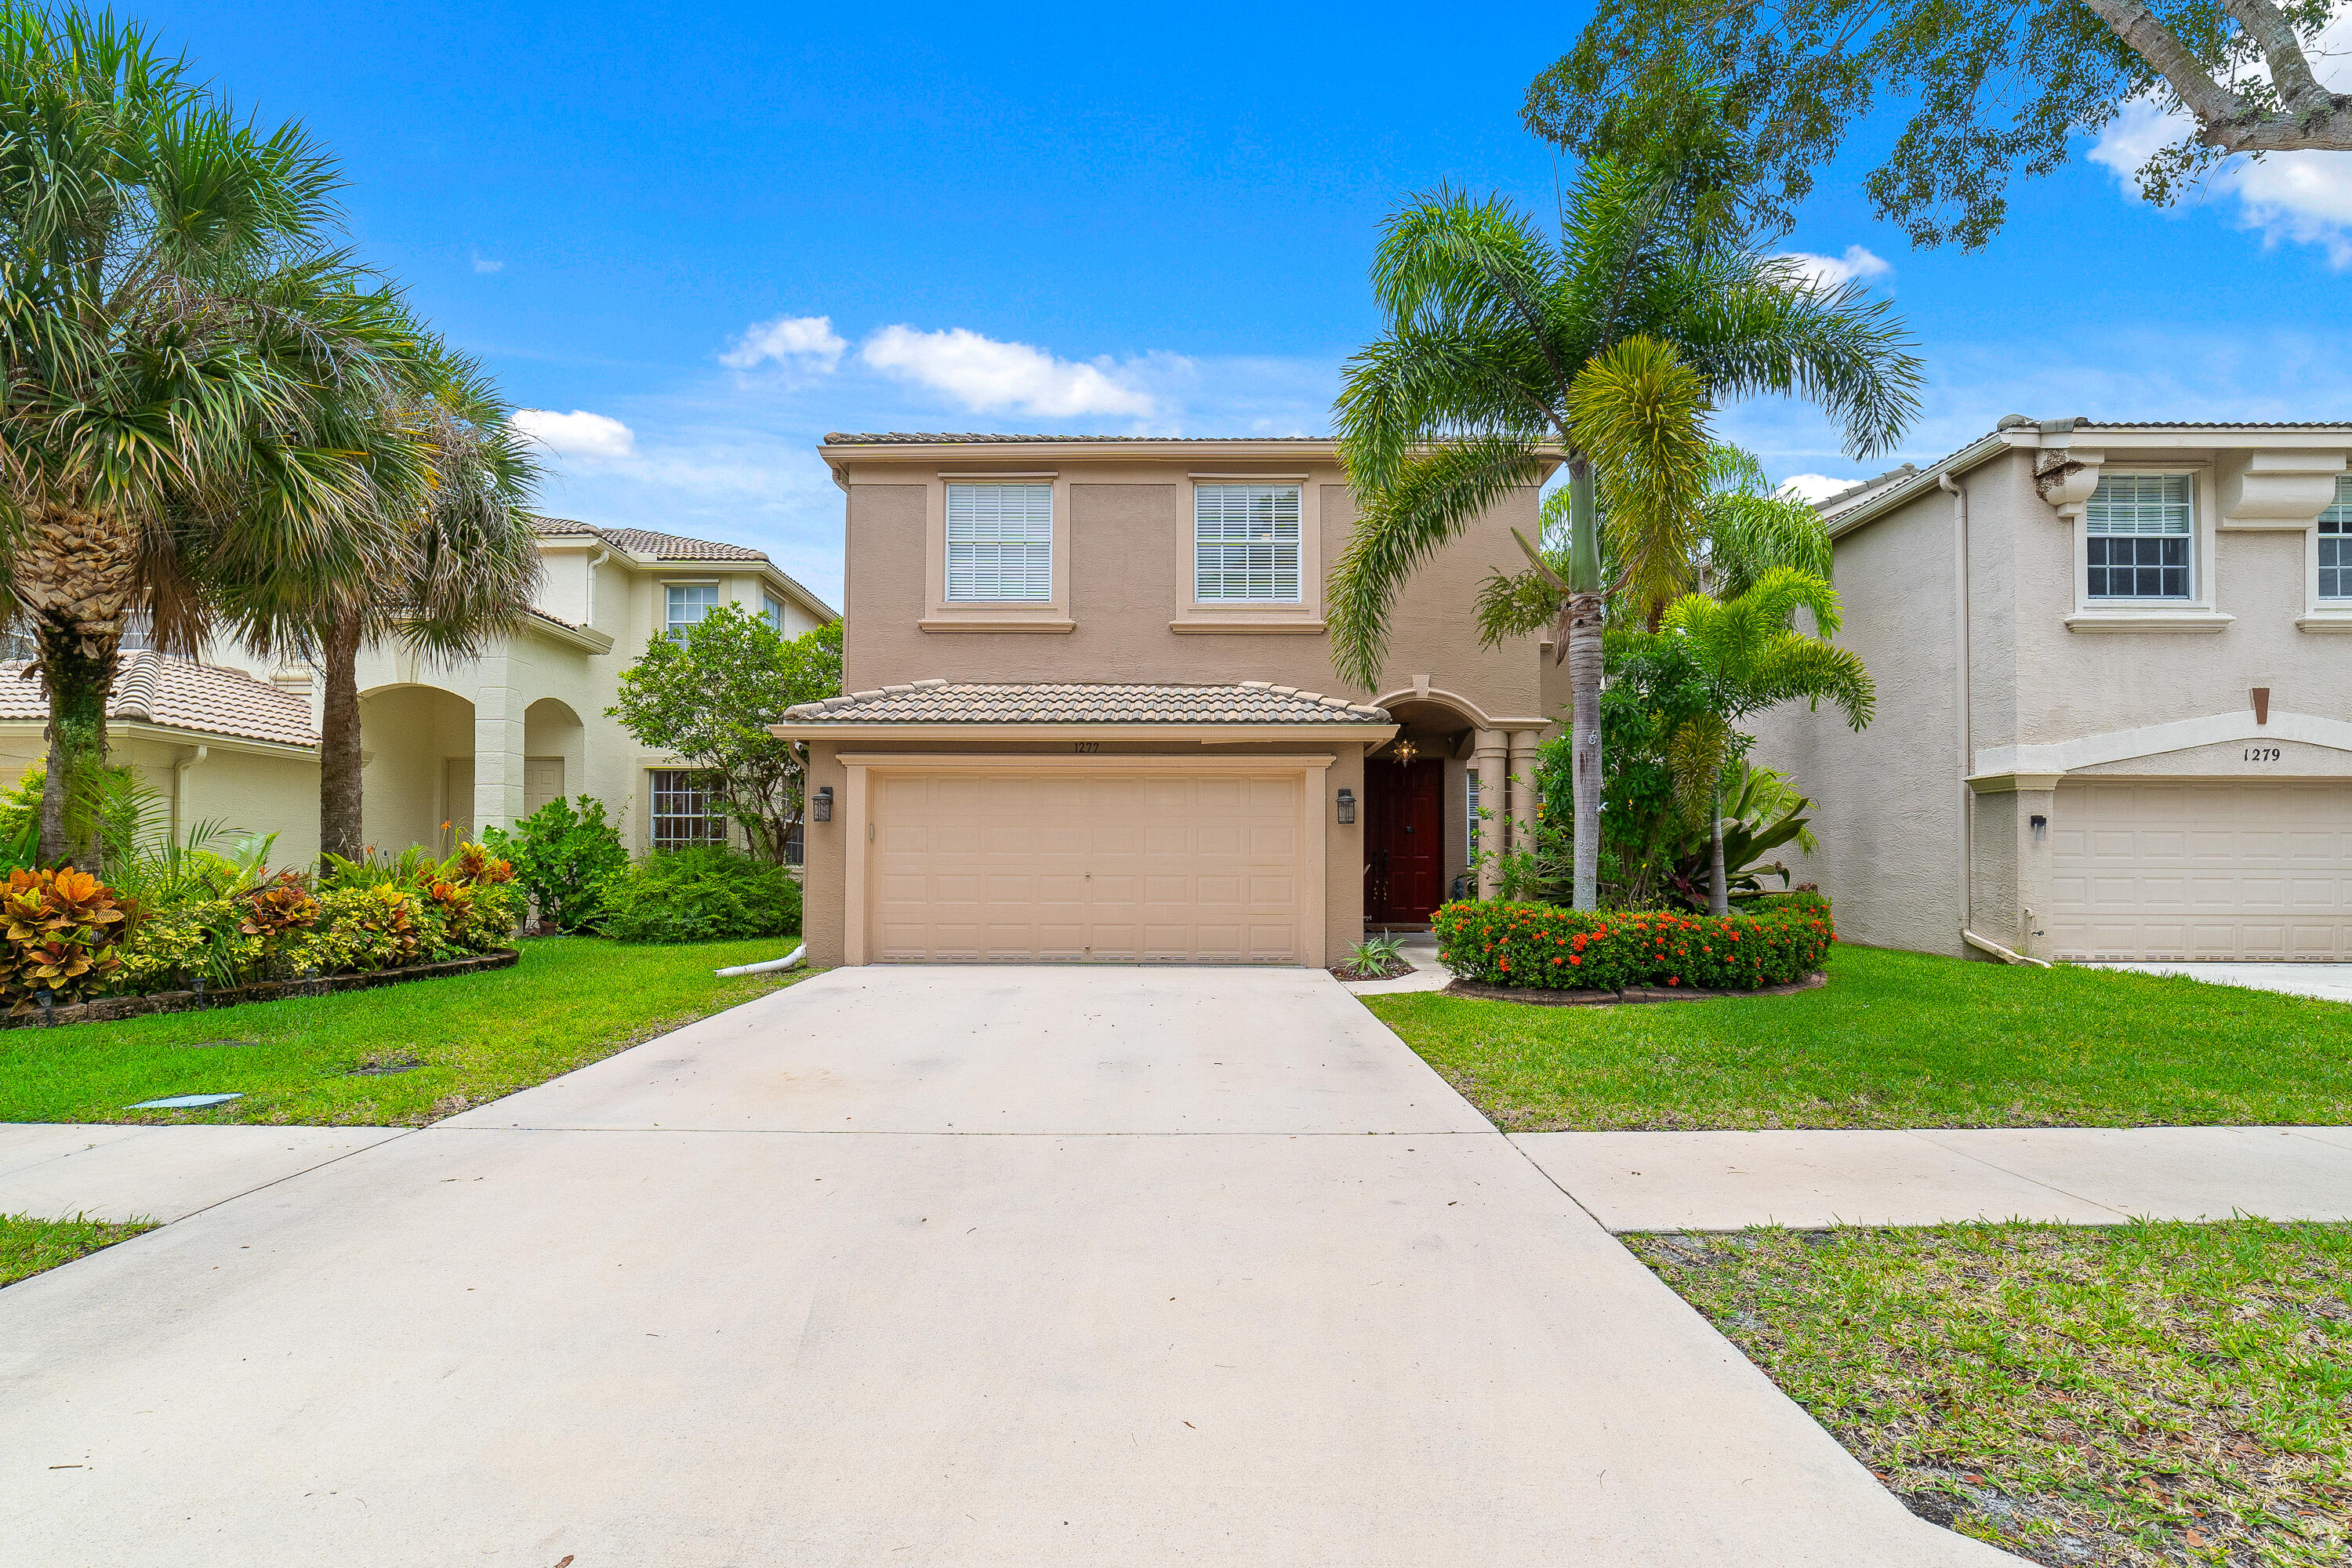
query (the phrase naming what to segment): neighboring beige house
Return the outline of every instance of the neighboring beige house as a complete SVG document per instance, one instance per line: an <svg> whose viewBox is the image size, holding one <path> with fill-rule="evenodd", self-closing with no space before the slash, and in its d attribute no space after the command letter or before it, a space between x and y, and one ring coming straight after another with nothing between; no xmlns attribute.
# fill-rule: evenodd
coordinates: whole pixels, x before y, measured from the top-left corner
<svg viewBox="0 0 2352 1568"><path fill-rule="evenodd" d="M656 636L681 631L719 604L740 604L794 637L838 616L756 549L644 531L538 519L545 581L527 626L472 660L443 661L392 645L364 649L357 667L362 707L365 839L388 852L419 842L441 850L491 826L508 826L557 795L596 795L633 851L706 837L712 830L705 793L675 756L644 750L606 711L616 700L618 677ZM131 652L111 704L110 745L168 796L182 824L216 818L246 829L278 832L275 860L298 867L317 858L319 685L309 668L268 668L232 647L217 647L201 663ZM11 780L43 754L42 708L37 681L0 685L0 763ZM22 664L0 668L0 681L24 671Z"/></svg>
<svg viewBox="0 0 2352 1568"><path fill-rule="evenodd" d="M846 697L792 711L776 731L807 742L814 799L806 842L806 939L814 964L905 960L1101 960L1326 964L1373 922L1423 922L1470 865L1474 791L1483 779L1492 833L1533 807L1528 790L1505 803L1504 776L1526 771L1564 695L1536 637L1482 647L1470 611L1481 580L1522 560L1508 529L1538 529L1536 489L1517 493L1421 569L1396 607L1381 689L1352 689L1332 671L1326 631L1325 575L1353 528L1354 508L1330 439L1155 439L898 435L829 435L821 451L846 498Z"/></svg>
<svg viewBox="0 0 2352 1568"><path fill-rule="evenodd" d="M2045 959L2352 960L2352 425L2103 424L2009 416L1994 432L1927 469L1903 468L1825 502L1845 624L1838 640L1861 653L1877 681L1878 717L1864 733L1791 704L1760 717L1757 760L1788 771L1815 801L1820 852L1806 869L1834 900L1843 938L1963 956L1999 947Z"/></svg>

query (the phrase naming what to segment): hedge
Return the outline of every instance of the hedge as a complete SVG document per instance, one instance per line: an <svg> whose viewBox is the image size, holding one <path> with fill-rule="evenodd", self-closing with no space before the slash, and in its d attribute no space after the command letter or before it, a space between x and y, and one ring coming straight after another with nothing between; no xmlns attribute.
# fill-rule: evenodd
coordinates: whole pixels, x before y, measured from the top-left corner
<svg viewBox="0 0 2352 1568"><path fill-rule="evenodd" d="M1442 962L1459 977L1489 984L1549 989L1617 989L1639 985L1742 991L1789 984L1818 970L1835 933L1825 900L1810 900L1718 917L1650 910L1581 912L1549 905L1495 901L1448 902L1433 920Z"/></svg>

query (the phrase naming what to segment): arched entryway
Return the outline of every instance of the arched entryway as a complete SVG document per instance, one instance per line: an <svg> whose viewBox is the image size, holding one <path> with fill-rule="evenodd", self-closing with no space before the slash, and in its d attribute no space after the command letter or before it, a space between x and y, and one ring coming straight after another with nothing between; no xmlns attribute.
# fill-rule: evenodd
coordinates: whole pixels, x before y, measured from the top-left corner
<svg viewBox="0 0 2352 1568"><path fill-rule="evenodd" d="M584 725L574 710L560 699L544 698L532 702L524 712L524 815L529 816L552 801L585 789Z"/></svg>
<svg viewBox="0 0 2352 1568"><path fill-rule="evenodd" d="M394 855L413 844L421 844L442 855L475 834L475 707L469 700L444 689L415 683L376 688L360 695L363 772L362 838L373 849Z"/></svg>
<svg viewBox="0 0 2352 1568"><path fill-rule="evenodd" d="M1364 826L1365 865L1364 906L1366 925L1406 928L1427 925L1436 908L1475 879L1476 780L1472 763L1481 717L1467 707L1437 695L1404 694L1381 700L1401 728L1396 738L1366 760Z"/></svg>

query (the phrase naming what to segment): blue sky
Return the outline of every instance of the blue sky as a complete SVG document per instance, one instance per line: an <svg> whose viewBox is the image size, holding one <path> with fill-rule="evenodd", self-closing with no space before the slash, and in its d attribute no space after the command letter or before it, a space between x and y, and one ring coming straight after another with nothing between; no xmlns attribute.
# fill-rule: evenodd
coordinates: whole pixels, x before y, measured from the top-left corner
<svg viewBox="0 0 2352 1568"><path fill-rule="evenodd" d="M1475 6L1457 27L1426 6L1076 7L487 5L461 7L247 1L143 7L159 37L260 119L301 119L345 163L352 237L454 342L483 357L554 447L545 510L756 544L838 603L841 501L812 448L828 428L1303 434L1322 432L1341 362L1376 326L1362 275L1379 220L1403 194L1444 180L1550 206L1556 163L1516 119L1526 81L1569 46L1580 13L1539 5ZM1751 403L1722 417L1775 476L1848 477L1953 449L2008 412L2118 418L2352 418L2346 356L2352 160L2315 156L2215 181L2191 205L2162 214L2137 204L2111 168L2147 129L2135 121L2056 177L2019 186L2007 229L1985 250L1913 252L1859 194L1864 157L1822 181L1787 248L1859 263L1908 321L1931 378L1926 410L1893 458L1859 462L1805 409Z"/></svg>

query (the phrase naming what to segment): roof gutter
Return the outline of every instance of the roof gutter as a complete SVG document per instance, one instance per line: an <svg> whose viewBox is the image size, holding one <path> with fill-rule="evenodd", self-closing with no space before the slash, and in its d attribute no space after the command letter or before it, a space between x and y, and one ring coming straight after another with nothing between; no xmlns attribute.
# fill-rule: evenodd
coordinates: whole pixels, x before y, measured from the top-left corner
<svg viewBox="0 0 2352 1568"><path fill-rule="evenodd" d="M1829 521L1828 531L1834 540L1940 486L1943 476L1964 473L2005 450L2039 442L2029 443L2012 439L2012 431L1996 431L1978 439L1945 459Z"/></svg>
<svg viewBox="0 0 2352 1568"><path fill-rule="evenodd" d="M770 725L770 733L788 740L879 742L919 741L1050 742L1073 740L1181 741L1208 744L1302 741L1319 737L1352 742L1379 743L1394 737L1400 726L1387 722L1226 723L1155 723L1125 721L973 722L784 722Z"/></svg>

